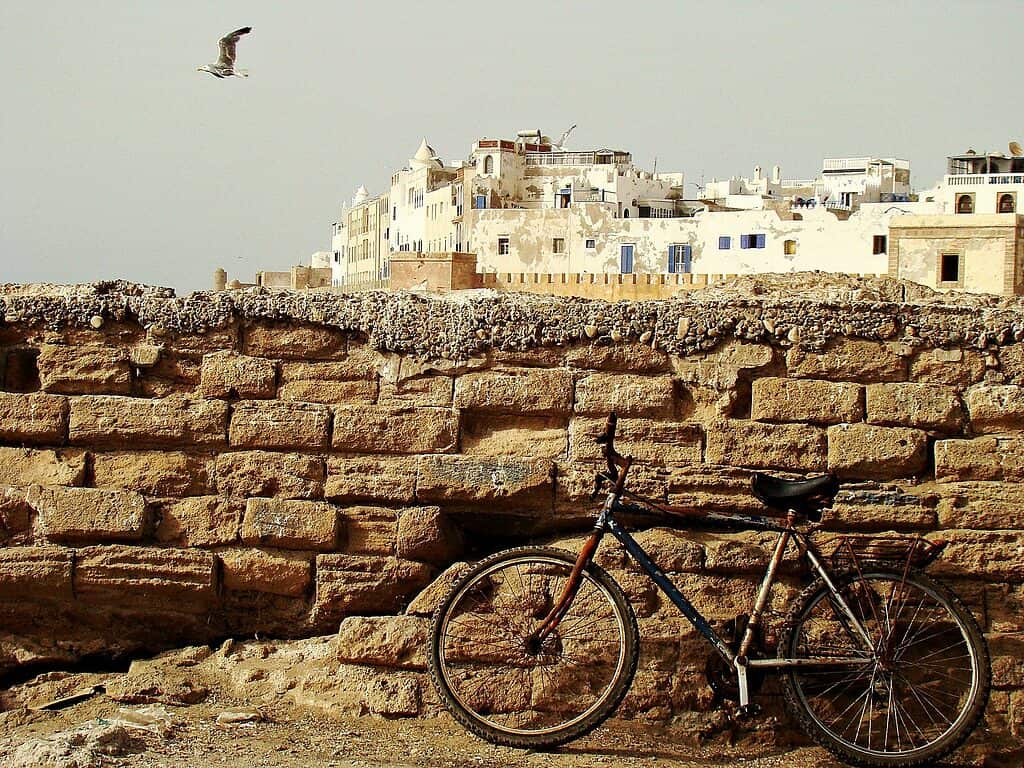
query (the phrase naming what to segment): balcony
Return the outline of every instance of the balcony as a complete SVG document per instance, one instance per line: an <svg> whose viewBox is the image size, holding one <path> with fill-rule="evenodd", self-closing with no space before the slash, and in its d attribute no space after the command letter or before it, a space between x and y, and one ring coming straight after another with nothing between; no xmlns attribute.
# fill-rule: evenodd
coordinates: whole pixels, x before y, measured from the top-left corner
<svg viewBox="0 0 1024 768"><path fill-rule="evenodd" d="M1024 174L1015 173L1013 174L993 173L991 174L954 174L945 176L945 185L952 187L991 185L1005 185L1024 184Z"/></svg>

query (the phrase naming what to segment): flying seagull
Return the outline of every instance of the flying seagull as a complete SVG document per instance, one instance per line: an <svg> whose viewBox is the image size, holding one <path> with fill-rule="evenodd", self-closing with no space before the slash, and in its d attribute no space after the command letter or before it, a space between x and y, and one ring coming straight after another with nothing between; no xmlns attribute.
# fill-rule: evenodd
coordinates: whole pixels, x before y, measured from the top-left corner
<svg viewBox="0 0 1024 768"><path fill-rule="evenodd" d="M219 40L220 56L216 63L198 67L196 71L205 71L220 79L232 76L248 77L248 71L244 69L235 69L236 45L241 36L251 32L252 27L244 27L230 33Z"/></svg>

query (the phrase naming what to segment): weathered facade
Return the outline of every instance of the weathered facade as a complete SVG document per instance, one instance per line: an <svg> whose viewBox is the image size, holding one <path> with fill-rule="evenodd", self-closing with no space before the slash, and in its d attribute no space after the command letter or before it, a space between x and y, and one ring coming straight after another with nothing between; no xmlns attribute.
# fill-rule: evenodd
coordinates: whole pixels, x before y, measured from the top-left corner
<svg viewBox="0 0 1024 768"><path fill-rule="evenodd" d="M747 481L753 467L797 473L838 472L847 485L823 523L822 539L842 530L923 532L951 542L933 571L954 583L986 629L996 674L983 740L1024 735L1024 356L1024 304L987 297L951 306L893 281L847 281L807 294L779 294L770 282L747 281L669 301L620 303L506 295L444 300L399 293L347 296L248 291L175 297L127 286L0 297L0 662L3 671L64 664L91 654L116 654L253 634L292 637L341 632L340 652L294 691L308 703L326 686L346 689L352 710L409 715L436 708L421 652L428 618L457 564L514 541L582 532L593 510L586 501L600 456L594 438L612 408L620 413L620 450L636 456L635 489L674 504L752 510ZM702 733L726 727L703 683L704 647L667 602L610 545L598 558L624 585L641 619L641 669L622 714L656 720L683 715ZM710 617L722 622L748 607L767 554L758 535L651 528L639 537ZM402 692L400 699L378 695L382 679ZM796 586L787 575L780 600Z"/></svg>

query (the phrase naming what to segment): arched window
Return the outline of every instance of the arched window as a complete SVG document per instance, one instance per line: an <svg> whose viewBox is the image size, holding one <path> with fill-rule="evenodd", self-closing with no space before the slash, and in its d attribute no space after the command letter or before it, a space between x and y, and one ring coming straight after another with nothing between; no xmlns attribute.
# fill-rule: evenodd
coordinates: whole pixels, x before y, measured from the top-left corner
<svg viewBox="0 0 1024 768"><path fill-rule="evenodd" d="M796 255L797 251L797 244L795 240L791 239L784 241L784 255Z"/></svg>
<svg viewBox="0 0 1024 768"><path fill-rule="evenodd" d="M629 215L630 213L628 208L625 208L623 212L623 217L625 218L629 218Z"/></svg>
<svg viewBox="0 0 1024 768"><path fill-rule="evenodd" d="M493 156L489 155L485 155L483 163L483 174L493 174Z"/></svg>
<svg viewBox="0 0 1024 768"><path fill-rule="evenodd" d="M1013 193L1004 193L999 197L998 213L1015 213L1015 201Z"/></svg>
<svg viewBox="0 0 1024 768"><path fill-rule="evenodd" d="M962 194L957 199L956 212L959 214L971 214L974 210L974 206L973 195L967 194Z"/></svg>

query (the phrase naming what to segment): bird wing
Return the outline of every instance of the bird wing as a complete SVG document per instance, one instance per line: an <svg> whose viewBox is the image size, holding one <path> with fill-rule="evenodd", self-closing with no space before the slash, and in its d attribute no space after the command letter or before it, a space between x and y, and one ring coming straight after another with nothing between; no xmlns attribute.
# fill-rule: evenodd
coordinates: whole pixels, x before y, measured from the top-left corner
<svg viewBox="0 0 1024 768"><path fill-rule="evenodd" d="M236 45L240 37L251 32L252 27L245 27L234 31L223 37L219 40L220 54L217 65L223 67L233 67L236 56Z"/></svg>

